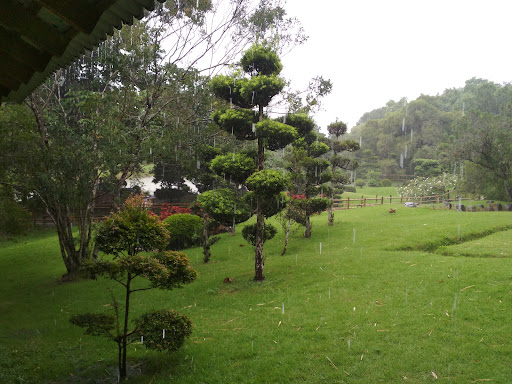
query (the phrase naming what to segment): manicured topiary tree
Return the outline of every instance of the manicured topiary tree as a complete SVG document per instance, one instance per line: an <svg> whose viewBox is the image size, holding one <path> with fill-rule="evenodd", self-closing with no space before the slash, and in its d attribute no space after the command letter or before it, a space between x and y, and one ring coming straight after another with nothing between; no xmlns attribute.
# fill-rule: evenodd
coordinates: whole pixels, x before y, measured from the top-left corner
<svg viewBox="0 0 512 384"><path fill-rule="evenodd" d="M206 264L211 256L210 225L212 219L221 224L227 226L233 226L248 219L251 215L250 208L244 201L239 198L234 190L229 188L220 188L204 192L197 197L197 205L192 209L203 217L203 260Z"/></svg>
<svg viewBox="0 0 512 384"><path fill-rule="evenodd" d="M360 147L358 142L353 140L340 141L339 138L347 132L347 125L343 122L337 121L328 125L327 129L331 139L329 145L332 152L330 159L332 177L331 178L331 185L329 189L330 199L331 203L328 212L328 225L331 226L334 222L334 215L332 207L332 202L336 193L343 192L343 185L348 183L348 177L340 170L355 170L358 166L357 161L342 156L341 153L345 151L349 152L353 152L359 149Z"/></svg>
<svg viewBox="0 0 512 384"><path fill-rule="evenodd" d="M94 278L101 276L109 278L124 287L124 308L112 294L114 314L83 313L75 315L70 318L71 323L86 329L85 334L105 337L116 342L118 346L118 358L119 374L122 379L127 376L127 348L129 344L141 340L147 348L170 351L175 350L182 345L186 337L190 335L192 324L186 316L168 310L147 312L134 321L135 326L130 328L130 300L133 293L156 288L171 290L193 281L198 273L190 267L188 258L183 252L163 251L167 245L169 236L165 226L156 215L152 214L141 196L129 197L118 214L113 214L98 226L96 240L101 251L113 257L94 261L84 266L85 271ZM134 285L134 280L146 279L147 283ZM164 330L173 330L166 334Z"/></svg>
<svg viewBox="0 0 512 384"><path fill-rule="evenodd" d="M270 47L264 44L255 44L243 54L238 71L233 72L231 76L221 75L214 77L210 83L211 88L215 95L227 102L213 114L213 119L219 127L235 136L239 140L257 140L257 164L258 174L255 178L249 177L246 184L253 192L251 197L256 206L254 211L257 217L255 241L255 273L254 280L261 281L265 279L263 272L263 247L265 228L265 212L269 199L279 201L281 192L284 187L282 175L269 174L264 172L264 157L265 149L275 150L286 146L297 138L297 130L291 126L278 121L267 119L264 115L264 108L268 106L272 99L281 92L285 85L285 80L279 76L282 66L280 59ZM262 193L262 188L268 185L264 182L265 177L270 177L269 185L280 186Z"/></svg>
<svg viewBox="0 0 512 384"><path fill-rule="evenodd" d="M289 187L289 195L292 197L288 206L285 217L288 219L288 227L286 239L288 236L288 231L291 226L291 220L297 222L305 227L304 237L311 237L311 229L310 216L325 210L329 206L329 201L323 197L322 184L330 180L330 174L324 171L328 168L329 162L321 156L329 151L329 147L319 139L321 138L314 130L315 125L313 120L305 115L298 115L289 123L299 126L304 135L294 142L292 146L285 155L286 167L288 171ZM284 247L283 254L286 250L287 242Z"/></svg>

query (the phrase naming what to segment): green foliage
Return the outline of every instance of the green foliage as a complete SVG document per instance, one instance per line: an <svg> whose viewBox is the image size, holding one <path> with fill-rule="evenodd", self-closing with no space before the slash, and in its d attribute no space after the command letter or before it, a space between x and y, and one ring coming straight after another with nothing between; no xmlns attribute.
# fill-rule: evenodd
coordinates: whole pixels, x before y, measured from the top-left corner
<svg viewBox="0 0 512 384"><path fill-rule="evenodd" d="M238 184L243 184L248 177L256 170L256 165L254 159L243 153L227 153L229 154L216 156L210 163L210 167L217 175L222 176L231 181Z"/></svg>
<svg viewBox="0 0 512 384"><path fill-rule="evenodd" d="M280 93L286 85L286 81L280 77L274 76L266 76L262 75L252 77L244 82L240 92L241 96L248 101L250 100L252 105L268 106L273 97Z"/></svg>
<svg viewBox="0 0 512 384"><path fill-rule="evenodd" d="M111 254L118 256L124 252L128 255L133 256L142 251L152 251L156 249L164 249L167 244L169 235L163 223L159 221L158 216L154 215L147 209L147 205L142 196L138 195L129 197L124 204L119 213L115 213L110 216L104 221L98 224L97 228L96 241L100 250L107 254Z"/></svg>
<svg viewBox="0 0 512 384"><path fill-rule="evenodd" d="M0 187L0 234L4 234L10 236L22 235L27 233L31 226L31 215L19 202L15 201L15 196L7 191Z"/></svg>
<svg viewBox="0 0 512 384"><path fill-rule="evenodd" d="M428 159L414 159L413 162L414 168L414 172L416 176L429 177L438 176L443 173L440 162L438 160Z"/></svg>
<svg viewBox="0 0 512 384"><path fill-rule="evenodd" d="M267 200L277 195L286 188L286 183L281 173L275 170L261 170L253 174L248 178L246 183L249 190L254 191L257 196Z"/></svg>
<svg viewBox="0 0 512 384"><path fill-rule="evenodd" d="M334 122L336 123L332 123L328 125L327 130L329 134L334 136L338 139L339 137L347 132L347 127L346 123L339 121Z"/></svg>
<svg viewBox="0 0 512 384"><path fill-rule="evenodd" d="M71 324L85 329L85 335L98 336L102 337L111 338L115 337L113 332L115 329L116 322L115 316L111 315L104 314L86 313L81 314L72 315L69 320Z"/></svg>
<svg viewBox="0 0 512 384"><path fill-rule="evenodd" d="M238 223L247 220L250 216L250 208L244 201L238 198L236 192L228 188L218 188L218 189L207 191L198 196L197 201L206 212L217 221L224 225L229 226L233 224L233 222Z"/></svg>
<svg viewBox="0 0 512 384"><path fill-rule="evenodd" d="M245 240L251 245L255 246L256 242L256 232L257 228L256 224L245 225L242 231L242 235ZM277 233L277 229L273 225L269 223L265 223L265 230L264 234L263 241L264 242L273 238Z"/></svg>
<svg viewBox="0 0 512 384"><path fill-rule="evenodd" d="M390 179L384 178L380 180L380 183L382 187L391 187L392 185L392 181Z"/></svg>
<svg viewBox="0 0 512 384"><path fill-rule="evenodd" d="M363 188L361 187L365 186L365 181L361 178L357 178L355 182L356 186L360 188Z"/></svg>
<svg viewBox="0 0 512 384"><path fill-rule="evenodd" d="M294 113L296 114L291 114L278 118L277 121L287 124L295 128L299 137L303 137L310 133L314 130L315 126L313 119L306 114L302 113Z"/></svg>
<svg viewBox="0 0 512 384"><path fill-rule="evenodd" d="M225 110L221 109L217 110L213 113L212 118L217 125L228 133L233 133L238 140L255 140L255 135L253 131L252 124L258 122L258 117L252 110L246 109L238 109L230 108Z"/></svg>
<svg viewBox="0 0 512 384"><path fill-rule="evenodd" d="M245 52L240 62L243 71L253 76L260 75L270 76L273 75L278 75L282 69L282 64L277 54L269 47L259 44L255 44Z"/></svg>
<svg viewBox="0 0 512 384"><path fill-rule="evenodd" d="M140 340L142 336L144 345L147 349L161 351L166 351L170 353L179 349L191 334L193 325L188 317L172 310L153 310L142 315L133 321L136 326L136 330L133 335L135 340ZM165 330L165 339L163 336L163 330Z"/></svg>
<svg viewBox="0 0 512 384"><path fill-rule="evenodd" d="M168 217L163 221L170 235L169 246L171 250L180 250L199 245L201 240L201 235L203 227L203 221L199 216L188 214L175 214Z"/></svg>
<svg viewBox="0 0 512 384"><path fill-rule="evenodd" d="M284 147L294 141L297 137L297 131L292 126L275 121L271 120L264 120L255 125L256 133L256 137L264 139L264 144L266 148L272 150L276 150Z"/></svg>

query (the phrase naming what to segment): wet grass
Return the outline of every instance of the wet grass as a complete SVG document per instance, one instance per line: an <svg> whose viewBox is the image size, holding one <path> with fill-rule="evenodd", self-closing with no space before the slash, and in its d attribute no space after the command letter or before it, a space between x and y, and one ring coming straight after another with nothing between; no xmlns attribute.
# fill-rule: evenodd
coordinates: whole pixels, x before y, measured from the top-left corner
<svg viewBox="0 0 512 384"><path fill-rule="evenodd" d="M389 205L335 212L335 225L328 228L326 214L313 217L313 237L302 239L300 231L292 235L286 256L279 256L284 241L282 232L265 245L265 283L253 283L253 249L242 240L240 226L236 236L225 235L213 248L212 263L204 265L198 248L187 252L200 275L197 281L182 289L169 292L146 292L134 296L134 315L150 308L174 308L188 315L195 324L194 333L181 350L171 355L148 352L139 345L133 345L130 355L132 370L128 383L388 383L403 382L420 383L441 380L465 383L481 380L503 383L509 382L512 359L512 345L509 340L509 325L512 314L511 274L512 260L509 252L501 257L462 257L457 254L503 252L512 232L502 230L512 224L512 212L460 212L396 206L396 213L389 214ZM69 314L85 311L108 311L108 282L103 280L60 284L56 281L64 272L55 236L19 243L0 243L1 292L0 307L0 383L80 383L115 382L115 345L99 338L83 336L81 331L68 323ZM449 256L429 251L421 245L437 244L434 250L449 250ZM457 245L444 244L446 238L460 241ZM234 278L231 284L222 283L225 277ZM474 234L486 234L477 239Z"/></svg>

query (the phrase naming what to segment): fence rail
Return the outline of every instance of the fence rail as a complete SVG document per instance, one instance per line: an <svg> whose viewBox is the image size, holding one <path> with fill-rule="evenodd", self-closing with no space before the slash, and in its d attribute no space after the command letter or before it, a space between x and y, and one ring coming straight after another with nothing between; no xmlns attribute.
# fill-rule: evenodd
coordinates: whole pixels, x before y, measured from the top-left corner
<svg viewBox="0 0 512 384"><path fill-rule="evenodd" d="M333 199L333 209L337 210L350 209L362 207L380 205L397 203L414 202L421 204L438 204L445 201L449 202L463 200L469 200L469 198L462 198L450 199L450 190L447 193L438 195L417 197L407 197L409 196L394 197L390 195L389 197L383 196L373 198L361 196L361 198L352 198L348 197L345 199Z"/></svg>

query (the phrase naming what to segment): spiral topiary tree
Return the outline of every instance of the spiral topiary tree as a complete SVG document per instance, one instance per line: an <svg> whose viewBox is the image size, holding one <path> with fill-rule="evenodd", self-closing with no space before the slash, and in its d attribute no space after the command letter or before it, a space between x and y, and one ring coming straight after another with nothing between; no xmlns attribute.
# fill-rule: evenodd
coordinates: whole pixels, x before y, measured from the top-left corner
<svg viewBox="0 0 512 384"><path fill-rule="evenodd" d="M265 117L264 110L275 96L281 92L285 85L285 80L278 76L282 69L282 64L277 54L268 46L264 44L255 44L244 53L240 62L240 69L234 72L231 76L221 75L215 77L210 81L210 86L214 94L225 101L225 105L213 113L213 121L222 129L234 135L238 140L257 141L257 172L247 180L247 185L253 193L251 195L255 201L256 205L254 212L257 217L255 243L255 273L254 280L261 281L265 279L263 271L263 248L265 229L266 206L271 199L279 198L280 193L284 188L285 184L282 176L278 174L268 173L264 170L264 157L265 149L275 150L283 148L297 138L297 130L291 126Z"/></svg>

